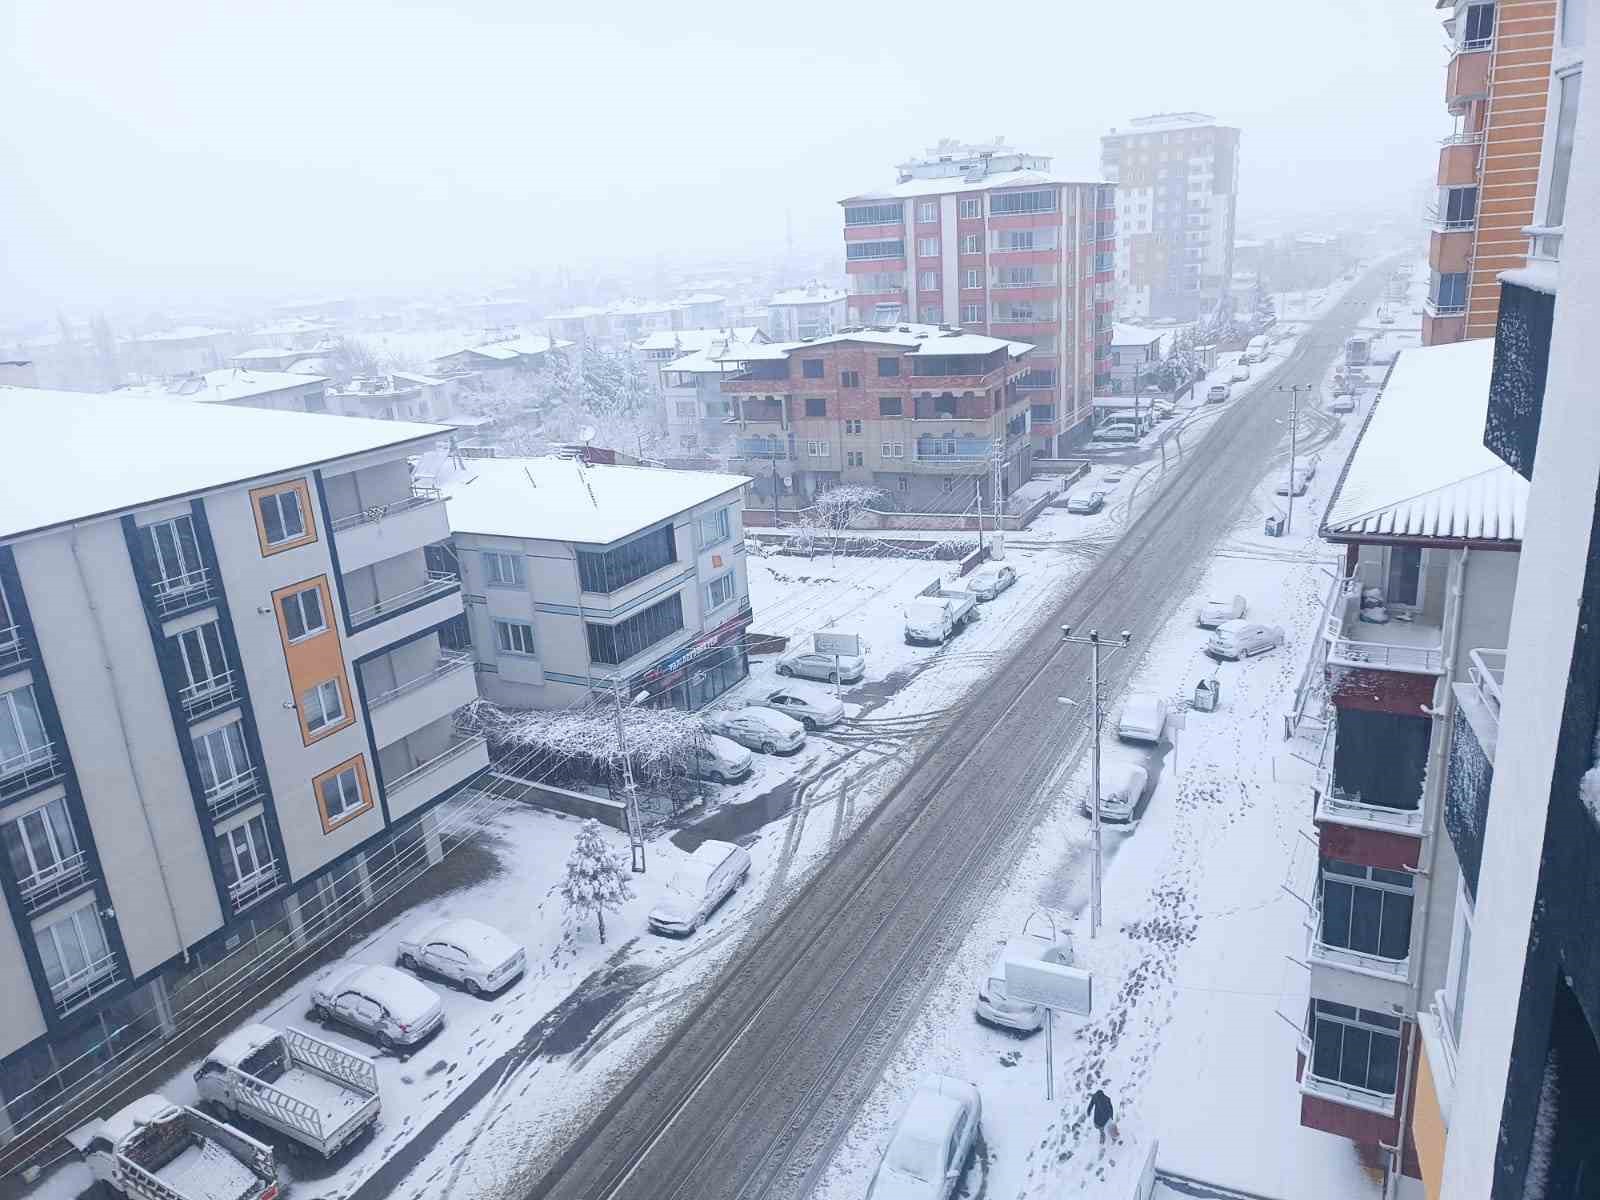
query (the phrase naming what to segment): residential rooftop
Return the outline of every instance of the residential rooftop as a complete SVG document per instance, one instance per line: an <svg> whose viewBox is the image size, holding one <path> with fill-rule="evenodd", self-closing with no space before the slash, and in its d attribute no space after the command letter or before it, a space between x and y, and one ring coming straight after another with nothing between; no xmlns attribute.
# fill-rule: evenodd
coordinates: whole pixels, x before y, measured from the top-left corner
<svg viewBox="0 0 1600 1200"><path fill-rule="evenodd" d="M184 498L297 469L305 469L371 451L421 444L448 435L449 429L435 425L221 405L195 404L183 399L138 396L123 392L93 394L0 385L0 408L12 445L35 450L10 456L6 489L0 497L0 539L41 531L72 522L108 516L153 503Z"/></svg>
<svg viewBox="0 0 1600 1200"><path fill-rule="evenodd" d="M1118 322L1113 327L1112 346L1147 346L1162 339L1166 331L1145 328L1140 326Z"/></svg>
<svg viewBox="0 0 1600 1200"><path fill-rule="evenodd" d="M738 326L728 328L712 329L658 330L651 333L633 343L633 349L642 352L677 349L686 353L705 349L720 341L749 342L765 337L758 326Z"/></svg>
<svg viewBox="0 0 1600 1200"><path fill-rule="evenodd" d="M1075 178L1053 172L1025 169L985 175L977 178L950 176L912 178L883 189L854 194L838 202L844 204L878 200L893 200L958 193L966 193L1009 188L1041 187L1104 182L1102 173L1095 169Z"/></svg>
<svg viewBox="0 0 1600 1200"><path fill-rule="evenodd" d="M169 330L140 335L129 340L139 343L156 343L186 341L233 336L231 331L202 326L183 326Z"/></svg>
<svg viewBox="0 0 1600 1200"><path fill-rule="evenodd" d="M769 306L781 306L835 303L846 298L848 293L842 288L825 287L818 285L811 285L806 287L781 290L775 293L769 301Z"/></svg>
<svg viewBox="0 0 1600 1200"><path fill-rule="evenodd" d="M1123 136L1127 135L1211 127L1231 128L1220 124L1214 116L1202 112L1189 111L1181 112L1151 114L1130 119L1127 129L1112 128L1110 136Z"/></svg>
<svg viewBox="0 0 1600 1200"><path fill-rule="evenodd" d="M165 381L125 386L115 390L114 395L131 398L181 399L199 403L216 404L234 403L254 397L325 381L322 377L302 373L236 367L221 368L200 374L184 376Z"/></svg>

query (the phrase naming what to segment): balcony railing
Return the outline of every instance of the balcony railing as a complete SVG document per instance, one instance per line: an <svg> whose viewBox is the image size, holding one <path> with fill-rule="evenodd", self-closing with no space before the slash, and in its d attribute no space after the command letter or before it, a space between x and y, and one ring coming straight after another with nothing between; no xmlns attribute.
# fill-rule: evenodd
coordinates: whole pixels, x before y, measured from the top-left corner
<svg viewBox="0 0 1600 1200"><path fill-rule="evenodd" d="M1403 981L1409 977L1409 956L1398 961L1329 944L1321 939L1323 904L1320 894L1309 916L1309 958L1314 963L1350 970L1367 975Z"/></svg>
<svg viewBox="0 0 1600 1200"><path fill-rule="evenodd" d="M1393 1116L1395 1108L1395 1097L1393 1093L1382 1093L1314 1075L1311 1069L1313 1055L1307 1051L1305 1069L1300 1087L1301 1093L1334 1100L1343 1104L1386 1116ZM1309 1042L1303 1039L1302 1048L1309 1046Z"/></svg>
<svg viewBox="0 0 1600 1200"><path fill-rule="evenodd" d="M1476 214L1469 217L1453 217L1443 214L1436 206L1431 206L1425 210L1425 222L1434 230L1442 233L1469 231L1476 227Z"/></svg>
<svg viewBox="0 0 1600 1200"><path fill-rule="evenodd" d="M0 797L22 793L61 777L64 768L51 742L41 746L32 747L0 761Z"/></svg>
<svg viewBox="0 0 1600 1200"><path fill-rule="evenodd" d="M54 865L18 882L25 910L31 914L48 906L78 887L90 875L86 851L80 851L59 861Z"/></svg>
<svg viewBox="0 0 1600 1200"><path fill-rule="evenodd" d="M209 602L215 598L216 591L210 568L203 567L177 576L156 578L150 582L149 588L156 611L162 617Z"/></svg>
<svg viewBox="0 0 1600 1200"><path fill-rule="evenodd" d="M215 676L183 687L179 694L180 702L186 718L192 721L221 710L237 703L240 697L238 682L233 671L225 671Z"/></svg>
<svg viewBox="0 0 1600 1200"><path fill-rule="evenodd" d="M993 453L993 444L988 439L970 439L975 445L965 444L968 439L950 439L914 444L914 460L921 462L948 463L980 463L989 461Z"/></svg>
<svg viewBox="0 0 1600 1200"><path fill-rule="evenodd" d="M466 755L476 748L485 744L487 739L480 735L472 735L461 739L440 754L422 763L392 780L387 781L387 790L394 791L402 789L424 778L451 762Z"/></svg>
<svg viewBox="0 0 1600 1200"><path fill-rule="evenodd" d="M1406 834L1420 834L1423 822L1423 813L1420 805L1415 809L1399 809L1364 801L1360 793L1329 784L1327 772L1319 772L1318 780L1319 796L1314 813L1314 822L1327 822Z"/></svg>
<svg viewBox="0 0 1600 1200"><path fill-rule="evenodd" d="M240 878L229 887L230 904L235 914L241 912L277 888L280 883L280 874L276 861L263 865L250 875Z"/></svg>
<svg viewBox="0 0 1600 1200"><path fill-rule="evenodd" d="M232 778L222 782L205 794L204 798L212 820L219 820L249 806L263 797L262 780L257 767L250 767Z"/></svg>
<svg viewBox="0 0 1600 1200"><path fill-rule="evenodd" d="M791 459L795 456L787 446L762 444L740 444L736 449L734 457L746 459L754 459L775 461Z"/></svg>
<svg viewBox="0 0 1600 1200"><path fill-rule="evenodd" d="M447 652L441 656L430 670L379 695L368 700L369 709L375 709L422 687L436 679L473 666L474 660L471 655L457 652Z"/></svg>
<svg viewBox="0 0 1600 1200"><path fill-rule="evenodd" d="M1340 636L1329 638L1329 662L1339 665L1358 667L1369 666L1389 670L1423 674L1441 674L1443 670L1442 648L1434 647L1421 647L1360 640Z"/></svg>
<svg viewBox="0 0 1600 1200"><path fill-rule="evenodd" d="M26 641L18 625L0 626L0 671L5 671L19 666L30 659L31 655Z"/></svg>
<svg viewBox="0 0 1600 1200"><path fill-rule="evenodd" d="M1445 146L1476 145L1483 143L1484 134L1481 130L1477 132L1459 133L1440 139L1440 145Z"/></svg>
<svg viewBox="0 0 1600 1200"><path fill-rule="evenodd" d="M1564 225L1556 226L1527 226L1521 231L1530 238L1528 256L1530 260L1558 262L1564 234Z"/></svg>
<svg viewBox="0 0 1600 1200"><path fill-rule="evenodd" d="M65 977L51 989L58 1014L63 1016L80 1007L95 997L113 989L122 979L122 972L114 954L108 954L102 958Z"/></svg>
<svg viewBox="0 0 1600 1200"><path fill-rule="evenodd" d="M335 519L332 523L333 530L338 531L380 521L386 517L413 509L443 502L444 497L438 488L413 486L409 496L385 504L369 506L355 513Z"/></svg>
<svg viewBox="0 0 1600 1200"><path fill-rule="evenodd" d="M414 588L380 600L372 605L353 611L350 618L352 626L361 626L408 606L459 588L460 580L458 576L449 572L427 571L428 578L426 582Z"/></svg>

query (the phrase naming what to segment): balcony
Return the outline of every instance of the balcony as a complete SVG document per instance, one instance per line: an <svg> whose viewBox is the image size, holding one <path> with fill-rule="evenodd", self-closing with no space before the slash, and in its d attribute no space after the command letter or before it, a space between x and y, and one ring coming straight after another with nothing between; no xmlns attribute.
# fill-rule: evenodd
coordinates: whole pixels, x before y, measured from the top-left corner
<svg viewBox="0 0 1600 1200"><path fill-rule="evenodd" d="M1386 624L1360 620L1361 577L1351 576L1331 595L1324 631L1328 665L1358 668L1370 668L1416 674L1441 675L1444 671L1441 630L1435 622L1421 613L1395 612Z"/></svg>
<svg viewBox="0 0 1600 1200"><path fill-rule="evenodd" d="M234 914L239 914L278 888L283 880L276 861L263 865L251 874L235 881L228 889L230 906Z"/></svg>
<svg viewBox="0 0 1600 1200"><path fill-rule="evenodd" d="M213 821L222 819L253 805L265 797L262 776L257 768L252 766L231 779L221 782L203 795L210 816Z"/></svg>
<svg viewBox="0 0 1600 1200"><path fill-rule="evenodd" d="M1491 60L1490 50L1492 39L1485 38L1464 44L1452 57L1447 68L1445 95L1446 106L1452 113L1459 113L1472 101L1487 98Z"/></svg>
<svg viewBox="0 0 1600 1200"><path fill-rule="evenodd" d="M1423 812L1420 806L1414 809L1399 809L1363 801L1362 794L1331 784L1326 773L1319 773L1318 797L1313 814L1314 823L1329 823L1420 837L1423 824Z"/></svg>
<svg viewBox="0 0 1600 1200"><path fill-rule="evenodd" d="M737 443L732 456L734 460L785 461L794 459L795 455L791 447L784 443L775 440L769 441L758 439L750 440L740 439Z"/></svg>
<svg viewBox="0 0 1600 1200"><path fill-rule="evenodd" d="M217 712L238 703L241 695L236 672L226 671L215 676L186 686L179 691L180 703L186 718L191 722Z"/></svg>
<svg viewBox="0 0 1600 1200"><path fill-rule="evenodd" d="M1442 141L1436 180L1439 187L1475 185L1479 182L1479 161L1484 138L1482 132L1466 134L1457 134Z"/></svg>
<svg viewBox="0 0 1600 1200"><path fill-rule="evenodd" d="M357 629L425 602L434 597L441 596L460 589L460 579L455 573L428 570L425 583L381 599L372 604L353 610L349 616L353 629Z"/></svg>
<svg viewBox="0 0 1600 1200"><path fill-rule="evenodd" d="M384 787L391 813L397 817L412 810L448 789L469 779L489 766L486 740L481 735L459 736L445 750L393 779L386 779Z"/></svg>
<svg viewBox="0 0 1600 1200"><path fill-rule="evenodd" d="M992 459L994 448L992 439L973 437L920 439L913 443L913 460L922 466L947 467L965 470L986 466Z"/></svg>
<svg viewBox="0 0 1600 1200"><path fill-rule="evenodd" d="M18 625L0 626L0 673L18 668L31 659L31 651Z"/></svg>
<svg viewBox="0 0 1600 1200"><path fill-rule="evenodd" d="M375 744L388 745L415 730L470 703L478 697L473 657L467 653L444 652L427 671L367 700Z"/></svg>
<svg viewBox="0 0 1600 1200"><path fill-rule="evenodd" d="M448 539L450 534L443 496L435 488L413 488L411 494L386 504L374 505L334 519L332 523L341 572L350 572L419 547Z"/></svg>
<svg viewBox="0 0 1600 1200"><path fill-rule="evenodd" d="M58 1016L64 1016L117 986L122 980L123 974L114 954L110 954L65 977L51 989Z"/></svg>
<svg viewBox="0 0 1600 1200"><path fill-rule="evenodd" d="M0 798L8 798L24 794L61 778L64 772L62 763L55 750L52 742L44 745L32 747L10 757L0 760Z"/></svg>
<svg viewBox="0 0 1600 1200"><path fill-rule="evenodd" d="M1336 968L1386 980L1407 981L1409 973L1409 958L1394 960L1329 944L1321 939L1323 898L1319 894L1307 924L1309 938L1308 957L1311 964Z"/></svg>
<svg viewBox="0 0 1600 1200"><path fill-rule="evenodd" d="M158 617L167 618L214 602L221 591L210 568L202 567L181 575L153 579L148 585L152 603Z"/></svg>
<svg viewBox="0 0 1600 1200"><path fill-rule="evenodd" d="M91 877L86 851L78 852L60 860L51 867L36 872L33 876L17 880L25 911L31 914L46 908L78 890Z"/></svg>

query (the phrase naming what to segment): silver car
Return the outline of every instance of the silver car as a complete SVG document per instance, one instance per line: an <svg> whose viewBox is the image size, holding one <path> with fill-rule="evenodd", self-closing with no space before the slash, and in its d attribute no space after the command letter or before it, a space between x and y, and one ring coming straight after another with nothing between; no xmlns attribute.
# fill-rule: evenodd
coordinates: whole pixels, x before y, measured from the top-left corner
<svg viewBox="0 0 1600 1200"><path fill-rule="evenodd" d="M754 700L754 706L768 708L799 721L808 731L837 725L846 716L843 702L833 695L807 685L800 684L781 687L765 694Z"/></svg>
<svg viewBox="0 0 1600 1200"><path fill-rule="evenodd" d="M795 676L832 683L852 683L864 678L865 660L863 655L832 655L801 647L788 651L779 657L775 668L779 675L789 677Z"/></svg>
<svg viewBox="0 0 1600 1200"><path fill-rule="evenodd" d="M1019 959L1025 957L1056 965L1071 965L1074 959L1069 945L1030 939L1018 948L1003 947L992 963L987 976L979 986L975 1008L975 1017L984 1023L1023 1033L1035 1032L1043 1027L1046 1010L1040 1005L1008 999L1005 983L1005 964L1008 956Z"/></svg>
<svg viewBox="0 0 1600 1200"><path fill-rule="evenodd" d="M469 918L452 918L426 922L410 931L399 943L398 958L401 965L413 971L425 970L459 984L472 995L495 992L507 986L522 974L525 968L525 950L493 927Z"/></svg>
<svg viewBox="0 0 1600 1200"><path fill-rule="evenodd" d="M436 992L410 975L386 965L363 965L312 989L311 1000L314 1015L324 1024L338 1022L370 1036L386 1047L415 1045L443 1024L442 1001Z"/></svg>
<svg viewBox="0 0 1600 1200"><path fill-rule="evenodd" d="M900 1118L867 1192L868 1200L949 1200L955 1193L975 1146L981 1115L981 1100L977 1089L968 1082L944 1075L930 1075L919 1084Z"/></svg>
<svg viewBox="0 0 1600 1200"><path fill-rule="evenodd" d="M796 751L805 743L805 728L799 721L768 708L756 706L716 710L703 715L702 724L709 732L720 735L748 748L768 755Z"/></svg>
<svg viewBox="0 0 1600 1200"><path fill-rule="evenodd" d="M1017 574L1014 568L1007 564L988 563L972 571L965 579L965 587L981 601L991 601L1016 582Z"/></svg>
<svg viewBox="0 0 1600 1200"><path fill-rule="evenodd" d="M1282 627L1240 620L1230 620L1219 624L1208 643L1205 651L1214 658L1237 660L1269 651L1283 645L1285 636Z"/></svg>

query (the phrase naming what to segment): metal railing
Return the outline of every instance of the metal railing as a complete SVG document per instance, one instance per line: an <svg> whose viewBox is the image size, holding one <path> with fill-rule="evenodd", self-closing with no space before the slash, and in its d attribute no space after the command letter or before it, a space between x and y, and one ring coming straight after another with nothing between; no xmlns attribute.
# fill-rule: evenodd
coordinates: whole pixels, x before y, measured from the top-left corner
<svg viewBox="0 0 1600 1200"><path fill-rule="evenodd" d="M1507 658L1507 649L1476 648L1469 651L1469 680L1483 702L1498 721L1501 711L1503 682Z"/></svg>
<svg viewBox="0 0 1600 1200"><path fill-rule="evenodd" d="M1437 232L1447 232L1470 231L1476 226L1477 220L1476 213L1469 217L1450 217L1442 214L1436 206L1431 206L1425 210L1425 222Z"/></svg>
<svg viewBox="0 0 1600 1200"><path fill-rule="evenodd" d="M1334 967L1352 969L1364 973L1402 980L1407 979L1409 972L1409 956L1396 960L1326 943L1321 936L1323 901L1320 892L1309 916L1308 928L1310 932L1309 957L1311 961Z"/></svg>
<svg viewBox="0 0 1600 1200"><path fill-rule="evenodd" d="M1442 146L1476 145L1483 143L1484 138L1483 131L1452 134L1439 140Z"/></svg>
<svg viewBox="0 0 1600 1200"><path fill-rule="evenodd" d="M89 876L86 851L80 851L60 860L54 865L18 882L25 909L30 914L50 905L76 887Z"/></svg>
<svg viewBox="0 0 1600 1200"><path fill-rule="evenodd" d="M0 761L0 796L8 796L25 791L58 778L63 774L63 766L51 742L41 746L33 747Z"/></svg>
<svg viewBox="0 0 1600 1200"><path fill-rule="evenodd" d="M1364 801L1361 794L1330 784L1328 772L1319 772L1319 797L1314 815L1314 820L1390 829L1399 832L1419 831L1424 820L1421 805L1414 809L1399 809Z"/></svg>
<svg viewBox="0 0 1600 1200"><path fill-rule="evenodd" d="M369 709L375 709L448 674L471 667L474 661L471 655L458 652L444 652L431 669L375 697L368 699Z"/></svg>
<svg viewBox="0 0 1600 1200"><path fill-rule="evenodd" d="M64 1016L121 982L123 974L114 954L109 953L104 957L65 977L50 989L58 1014Z"/></svg>
<svg viewBox="0 0 1600 1200"><path fill-rule="evenodd" d="M261 797L261 782L258 769L252 766L205 793L205 801L212 820L218 820L239 811L253 803Z"/></svg>
<svg viewBox="0 0 1600 1200"><path fill-rule="evenodd" d="M263 865L250 875L241 878L229 887L229 899L235 915L255 903L280 885L281 879L276 861Z"/></svg>
<svg viewBox="0 0 1600 1200"><path fill-rule="evenodd" d="M1395 1107L1395 1094L1378 1092L1333 1080L1314 1074L1311 1067L1313 1056L1309 1054L1301 1086L1302 1092L1333 1099L1347 1105L1383 1115L1393 1115Z"/></svg>
<svg viewBox="0 0 1600 1200"><path fill-rule="evenodd" d="M164 616L210 601L216 595L210 568L202 567L177 576L154 578L148 585L157 614Z"/></svg>
<svg viewBox="0 0 1600 1200"><path fill-rule="evenodd" d="M464 756L475 748L486 744L486 738L481 735L471 735L456 742L439 755L422 763L387 783L387 790L394 791L402 789L434 772L451 761Z"/></svg>
<svg viewBox="0 0 1600 1200"><path fill-rule="evenodd" d="M388 516L414 509L444 502L444 496L438 488L412 485L410 495L385 504L368 506L357 512L334 520L331 525L336 532L380 521Z"/></svg>
<svg viewBox="0 0 1600 1200"><path fill-rule="evenodd" d="M214 713L232 705L238 701L240 693L233 671L229 670L183 687L179 692L180 703L186 717L192 720Z"/></svg>
<svg viewBox="0 0 1600 1200"><path fill-rule="evenodd" d="M11 669L29 660L31 656L26 642L18 625L0 626L0 671Z"/></svg>
<svg viewBox="0 0 1600 1200"><path fill-rule="evenodd" d="M1458 53L1471 53L1490 49L1493 43L1493 34L1484 37L1465 39L1459 44Z"/></svg>
<svg viewBox="0 0 1600 1200"><path fill-rule="evenodd" d="M1335 636L1329 639L1329 661L1348 666L1368 666L1413 673L1440 674L1443 670L1442 648L1437 647L1414 647Z"/></svg>
<svg viewBox="0 0 1600 1200"><path fill-rule="evenodd" d="M1467 307L1465 301L1457 303L1441 303L1432 298L1428 298L1424 303L1425 311L1430 315L1436 317L1454 316L1465 314Z"/></svg>
<svg viewBox="0 0 1600 1200"><path fill-rule="evenodd" d="M369 623L406 606L460 587L460 578L451 572L427 571L428 580L423 584L392 596L381 599L374 604L352 611L350 618L352 626L359 626Z"/></svg>

